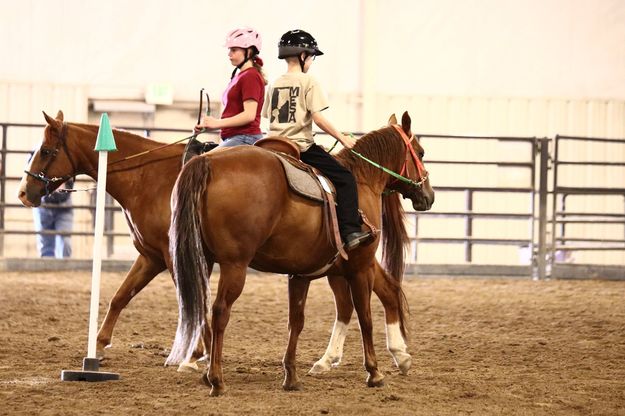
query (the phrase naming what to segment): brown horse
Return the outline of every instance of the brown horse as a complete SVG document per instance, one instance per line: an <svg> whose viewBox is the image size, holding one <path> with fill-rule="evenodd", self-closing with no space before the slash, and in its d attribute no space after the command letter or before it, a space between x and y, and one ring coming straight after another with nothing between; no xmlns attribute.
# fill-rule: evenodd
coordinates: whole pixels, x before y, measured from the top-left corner
<svg viewBox="0 0 625 416"><path fill-rule="evenodd" d="M172 224L170 230L170 244L179 304L179 319L175 340L167 363L177 363L189 357L198 339L207 334L199 329L207 326L209 279L214 263L220 264L220 277L211 317L212 339L204 338L204 345L211 345L209 370L203 379L212 386L210 393L213 397L225 391L222 366L223 339L232 306L243 290L248 267L267 272L288 274L289 316L289 341L283 361L285 372L283 387L287 390L298 389L300 385L296 372L295 357L298 338L304 323L304 308L311 277L305 276L322 267L336 253L322 224L324 215L320 206L290 192L281 163L273 153L251 146L242 146L222 151L211 152L190 161L182 170L172 194ZM410 132L410 117L404 112L401 128L392 116L391 125L363 136L355 145L354 151L377 163L377 167L344 148L337 159L352 171L358 185L359 206L376 225L382 220L384 258L389 266L390 277L402 277L404 263L404 245L407 239L398 193L382 197L384 190L393 190L412 200L415 210L428 210L434 201L434 194L422 163L423 149ZM376 243L350 252L348 261L340 260L331 270L330 275L346 278L341 293L350 293L360 324L368 386L381 386L384 376L379 372L373 344L370 298L376 276L386 277L375 261ZM394 290L395 303L402 307L404 298L401 290ZM407 176L403 182L388 174L388 170Z"/></svg>
<svg viewBox="0 0 625 416"><path fill-rule="evenodd" d="M97 337L97 356L104 358L105 348L111 345L113 329L121 312L133 298L159 273L171 267L167 234L170 222L170 195L181 166L180 158L185 145L176 145L160 149L164 144L124 131L114 130L118 151L110 154L107 187L107 192L115 198L122 207L139 255L122 283L111 300ZM60 110L55 120L44 113L47 124L40 148L31 160L29 170L40 178L25 174L20 185L18 197L25 206L31 207L40 205L42 195L57 188L68 177L83 173L97 179L98 157L94 150L98 126L63 122L63 115ZM383 274L380 270L374 283L374 290L384 305L387 327L388 347L401 371L406 373L412 364L404 340L397 328L403 327L403 312L394 294L398 290L394 280ZM325 355L310 372L317 373L328 370L340 361L346 328L351 316L353 308L348 290L342 277L329 275L328 279L335 294L337 317L334 327L335 333ZM198 343L191 361L182 363L181 368L197 369L196 359L203 355L202 343ZM121 162L126 157L153 150L152 152L136 158ZM60 180L50 181L53 177ZM205 336L210 339L210 332Z"/></svg>

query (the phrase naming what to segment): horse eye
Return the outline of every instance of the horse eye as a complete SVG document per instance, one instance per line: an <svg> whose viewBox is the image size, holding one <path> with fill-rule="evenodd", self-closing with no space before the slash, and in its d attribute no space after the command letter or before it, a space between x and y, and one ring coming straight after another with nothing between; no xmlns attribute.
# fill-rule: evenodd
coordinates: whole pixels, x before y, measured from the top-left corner
<svg viewBox="0 0 625 416"><path fill-rule="evenodd" d="M47 149L41 149L40 152L42 156L46 156L50 155L51 152Z"/></svg>

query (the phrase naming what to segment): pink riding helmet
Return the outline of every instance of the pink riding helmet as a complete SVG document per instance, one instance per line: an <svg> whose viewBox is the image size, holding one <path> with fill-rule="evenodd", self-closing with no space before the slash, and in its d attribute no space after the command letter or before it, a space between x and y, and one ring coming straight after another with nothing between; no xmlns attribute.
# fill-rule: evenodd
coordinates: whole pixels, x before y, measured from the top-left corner
<svg viewBox="0 0 625 416"><path fill-rule="evenodd" d="M249 27L235 29L228 33L226 38L225 47L230 48L235 47L244 48L248 48L253 46L260 52L262 44L262 39L259 33L255 30Z"/></svg>

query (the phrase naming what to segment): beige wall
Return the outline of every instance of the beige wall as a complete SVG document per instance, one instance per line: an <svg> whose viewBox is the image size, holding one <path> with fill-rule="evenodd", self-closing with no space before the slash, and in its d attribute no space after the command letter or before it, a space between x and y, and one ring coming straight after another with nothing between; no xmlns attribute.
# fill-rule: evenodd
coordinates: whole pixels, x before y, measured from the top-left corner
<svg viewBox="0 0 625 416"><path fill-rule="evenodd" d="M327 114L340 130L363 131L383 125L391 113L411 112L414 131L422 133L475 135L552 136L560 134L625 138L625 3L619 0L484 0L479 2L375 0L254 2L241 0L226 3L157 0L92 2L65 0L0 1L0 56L4 57L0 70L0 121L42 123L41 109L51 114L62 108L68 120L93 122L99 115L88 112L89 100L116 99L142 101L149 83L166 83L174 88L175 107L160 107L150 116L111 113L113 125L129 124L132 119L145 126L192 128L197 91L204 86L216 102L232 72L222 42L226 30L245 24L255 26L264 36L263 58L270 79L282 73L284 64L276 59L276 42L284 31L298 26L313 32L326 55L316 60L312 71L325 88L332 104ZM527 183L527 172L431 165L433 185L456 184L504 186ZM526 153L522 145L487 146L481 143L452 143L428 139L424 143L429 159L461 159L467 156L511 160ZM589 168L580 175L569 174L578 185L625 186L623 170L602 171ZM435 262L462 262L462 248L434 245L420 248L419 258ZM568 158L583 155L619 161L625 160L623 148L590 146L563 150ZM462 229L462 220L426 220L420 223L420 235L458 235ZM487 196L476 202L478 209L527 210L528 202L521 197L503 200ZM514 246L497 249L475 249L479 262L514 262L519 252ZM505 230L510 237L527 235L527 224L503 225L492 222L478 226L475 233L486 237ZM585 209L598 206L608 211L623 212L619 198L571 200L571 207ZM8 138L10 148L31 149L40 137L40 131L23 129ZM12 239L11 253L34 255L34 246L27 237ZM7 210L7 219L22 227L31 227L30 213L20 209ZM458 195L439 196L435 210L453 210L463 201ZM577 234L623 235L622 230L584 227L572 229ZM590 254L603 261L624 263L622 253ZM21 176L22 160L8 160L9 175ZM82 239L76 254L90 257L90 238ZM121 241L119 256L130 256L129 242ZM77 220L78 227L88 227L89 217ZM9 184L8 197L14 195L16 184ZM295 9L286 22L283 12Z"/></svg>

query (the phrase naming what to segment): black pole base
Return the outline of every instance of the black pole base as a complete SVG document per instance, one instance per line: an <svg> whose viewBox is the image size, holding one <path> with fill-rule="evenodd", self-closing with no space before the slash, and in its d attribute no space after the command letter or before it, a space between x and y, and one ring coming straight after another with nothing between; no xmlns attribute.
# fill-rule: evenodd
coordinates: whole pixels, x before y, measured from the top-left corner
<svg viewBox="0 0 625 416"><path fill-rule="evenodd" d="M61 381L81 381L96 382L116 380L120 380L120 375L116 373L104 372L99 372L99 360L96 358L89 358L85 357L83 360L83 371L62 370L61 375Z"/></svg>

